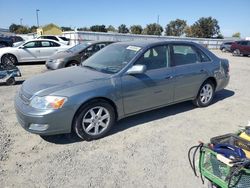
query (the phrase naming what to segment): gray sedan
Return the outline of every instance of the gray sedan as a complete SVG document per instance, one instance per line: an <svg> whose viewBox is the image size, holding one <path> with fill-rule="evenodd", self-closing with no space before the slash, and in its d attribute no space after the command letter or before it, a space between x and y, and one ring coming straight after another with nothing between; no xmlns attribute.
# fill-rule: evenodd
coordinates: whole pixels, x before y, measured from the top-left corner
<svg viewBox="0 0 250 188"><path fill-rule="evenodd" d="M112 43L114 43L110 41L86 41L84 42L79 44L73 47L61 52L57 53L50 57L49 58L46 62L46 67L53 70L66 67L74 66L78 66L81 62L85 60L98 51L108 45Z"/></svg>
<svg viewBox="0 0 250 188"><path fill-rule="evenodd" d="M192 100L195 105L199 107L205 107L212 103L215 92L221 90L226 87L229 81L229 64L227 60L219 58L205 48L195 43L189 42L167 41L142 41L138 42L127 42L111 44L86 60L82 66L68 68L41 74L25 81L15 98L15 107L18 120L24 129L30 132L42 135L49 135L74 132L81 138L87 140L91 140L100 138L107 134L116 121L128 116L185 101Z"/></svg>

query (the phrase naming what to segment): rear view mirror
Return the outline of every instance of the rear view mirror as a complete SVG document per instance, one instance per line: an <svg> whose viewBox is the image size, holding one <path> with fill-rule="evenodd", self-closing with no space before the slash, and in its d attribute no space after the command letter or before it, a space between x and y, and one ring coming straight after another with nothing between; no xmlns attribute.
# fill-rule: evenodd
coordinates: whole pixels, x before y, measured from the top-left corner
<svg viewBox="0 0 250 188"><path fill-rule="evenodd" d="M142 74L146 72L146 66L144 65L135 65L131 67L127 72L127 74L133 75L134 74Z"/></svg>

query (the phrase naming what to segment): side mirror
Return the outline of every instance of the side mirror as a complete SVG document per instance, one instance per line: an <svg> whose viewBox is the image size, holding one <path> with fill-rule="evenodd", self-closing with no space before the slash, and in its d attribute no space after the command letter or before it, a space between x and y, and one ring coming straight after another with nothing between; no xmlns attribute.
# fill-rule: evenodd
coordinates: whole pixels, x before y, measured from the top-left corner
<svg viewBox="0 0 250 188"><path fill-rule="evenodd" d="M25 49L25 46L20 46L19 49Z"/></svg>
<svg viewBox="0 0 250 188"><path fill-rule="evenodd" d="M136 74L142 74L146 72L146 66L145 65L141 65L137 64L139 65L135 65L130 68L127 72L127 74L133 75Z"/></svg>

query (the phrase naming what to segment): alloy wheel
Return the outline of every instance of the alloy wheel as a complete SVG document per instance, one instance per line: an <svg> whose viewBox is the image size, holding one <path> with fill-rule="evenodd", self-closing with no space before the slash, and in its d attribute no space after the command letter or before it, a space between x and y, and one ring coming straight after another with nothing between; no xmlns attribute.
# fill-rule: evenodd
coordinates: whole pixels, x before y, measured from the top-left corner
<svg viewBox="0 0 250 188"><path fill-rule="evenodd" d="M95 136L100 134L107 129L110 121L110 115L109 111L105 108L101 106L97 106L90 109L86 112L82 120L82 127L85 132L90 135Z"/></svg>
<svg viewBox="0 0 250 188"><path fill-rule="evenodd" d="M202 104L205 104L209 103L213 96L213 87L209 84L205 84L202 88L200 92L200 100Z"/></svg>

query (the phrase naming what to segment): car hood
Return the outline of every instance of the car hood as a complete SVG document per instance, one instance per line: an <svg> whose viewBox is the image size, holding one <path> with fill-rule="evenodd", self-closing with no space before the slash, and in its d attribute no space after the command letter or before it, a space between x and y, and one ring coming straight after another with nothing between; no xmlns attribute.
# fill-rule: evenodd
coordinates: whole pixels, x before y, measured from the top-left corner
<svg viewBox="0 0 250 188"><path fill-rule="evenodd" d="M32 78L25 81L22 86L22 90L32 96L34 95L43 96L48 95L54 92L69 88L69 87L73 87L77 85L87 84L91 82L102 81L107 79L110 78L110 75L86 68L82 67L72 67L70 68L66 68L54 71L50 71L33 77Z"/></svg>
<svg viewBox="0 0 250 188"><path fill-rule="evenodd" d="M55 54L49 57L49 59L54 59L52 60L56 59L60 59L73 56L75 55L75 53L68 51L61 51L59 52L58 52Z"/></svg>

